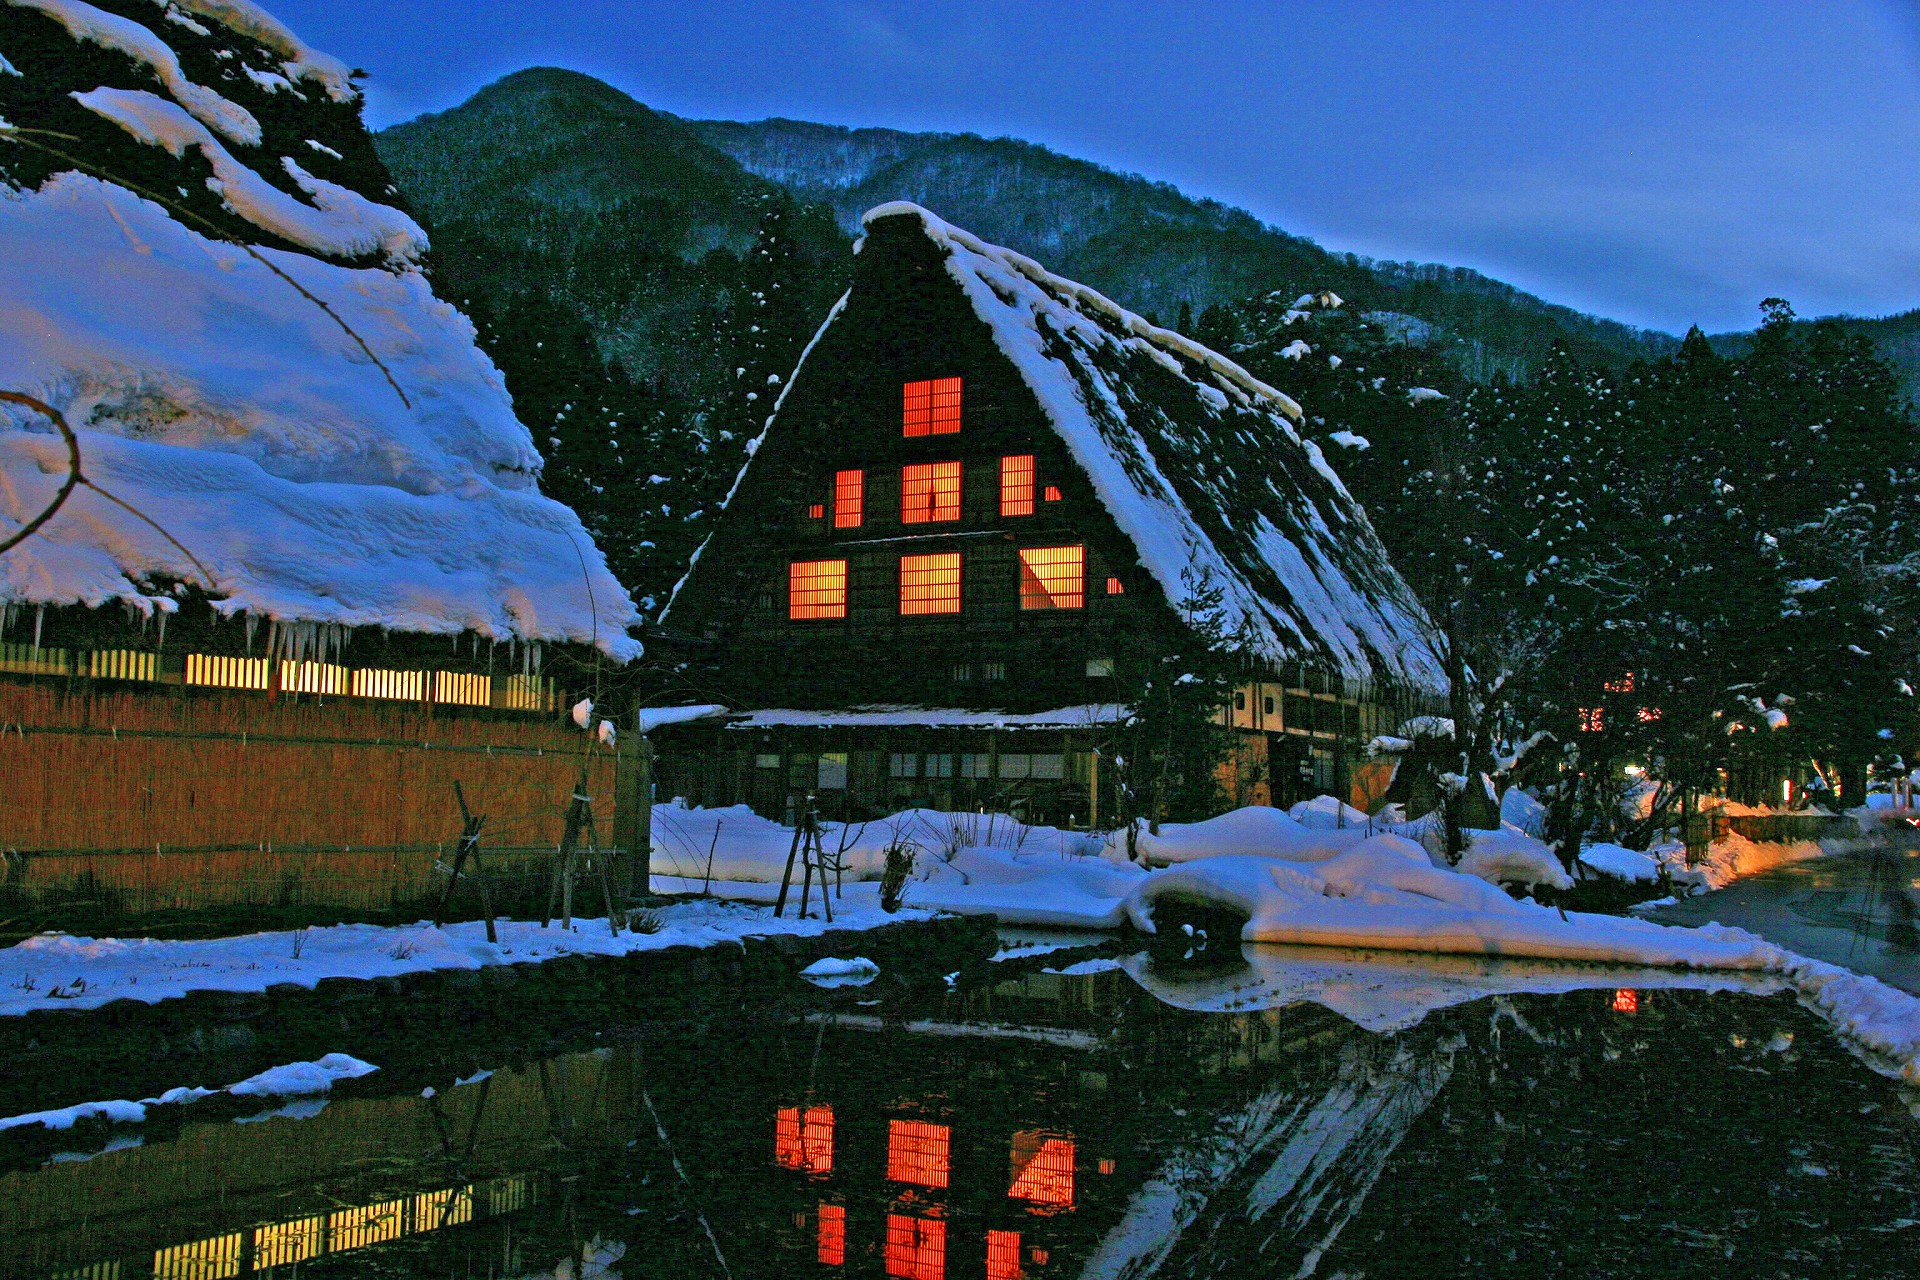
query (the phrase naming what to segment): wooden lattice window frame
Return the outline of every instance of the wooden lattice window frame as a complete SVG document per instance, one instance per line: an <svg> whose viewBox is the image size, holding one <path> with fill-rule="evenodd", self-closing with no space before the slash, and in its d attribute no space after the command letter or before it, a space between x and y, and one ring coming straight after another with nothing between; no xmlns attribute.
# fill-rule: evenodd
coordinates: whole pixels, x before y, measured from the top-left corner
<svg viewBox="0 0 1920 1280"><path fill-rule="evenodd" d="M1000 461L1000 516L1009 518L1033 515L1035 510L1035 492L1036 460L1034 455L1004 455Z"/></svg>
<svg viewBox="0 0 1920 1280"><path fill-rule="evenodd" d="M906 524L953 522L961 516L962 464L958 461L907 464L901 471L901 521Z"/></svg>
<svg viewBox="0 0 1920 1280"><path fill-rule="evenodd" d="M957 376L934 379L910 381L903 384L902 416L903 436L910 438L959 433L961 427L962 379Z"/></svg>
<svg viewBox="0 0 1920 1280"><path fill-rule="evenodd" d="M1085 606L1085 548L1081 545L1021 548L1018 553L1020 562L1020 602L1022 610L1057 609L1079 609Z"/></svg>
<svg viewBox="0 0 1920 1280"><path fill-rule="evenodd" d="M900 559L899 582L899 611L904 616L958 614L961 610L962 568L961 555L958 551L917 555L903 555Z"/></svg>
<svg viewBox="0 0 1920 1280"><path fill-rule="evenodd" d="M836 471L834 483L833 528L840 529L861 527L864 520L864 487L865 471L857 469Z"/></svg>
<svg viewBox="0 0 1920 1280"><path fill-rule="evenodd" d="M789 593L788 618L795 621L842 619L847 616L847 597L848 563L844 558L806 561L794 561L789 563Z"/></svg>

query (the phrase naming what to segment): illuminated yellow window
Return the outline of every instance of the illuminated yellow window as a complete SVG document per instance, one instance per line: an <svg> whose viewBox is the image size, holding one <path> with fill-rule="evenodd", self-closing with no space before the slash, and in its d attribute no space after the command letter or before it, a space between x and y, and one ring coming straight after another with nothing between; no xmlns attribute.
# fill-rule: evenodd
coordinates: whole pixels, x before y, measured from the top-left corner
<svg viewBox="0 0 1920 1280"><path fill-rule="evenodd" d="M1002 456L1000 464L1000 513L1003 517L1026 516L1034 513L1035 459L1033 455Z"/></svg>
<svg viewBox="0 0 1920 1280"><path fill-rule="evenodd" d="M255 1229L253 1248L253 1265L256 1270L289 1265L314 1258L322 1252L325 1220L320 1215L292 1221L261 1226Z"/></svg>
<svg viewBox="0 0 1920 1280"><path fill-rule="evenodd" d="M1036 1204L1059 1207L1071 1207L1074 1201L1076 1146L1072 1139L1036 1131L1024 1131L1014 1134L1011 1145L1011 1174L1008 1197Z"/></svg>
<svg viewBox="0 0 1920 1280"><path fill-rule="evenodd" d="M789 617L796 620L845 618L847 609L847 560L841 559L789 563Z"/></svg>
<svg viewBox="0 0 1920 1280"><path fill-rule="evenodd" d="M936 1189L948 1187L950 1175L950 1126L911 1120L889 1120L887 1167L887 1179Z"/></svg>
<svg viewBox="0 0 1920 1280"><path fill-rule="evenodd" d="M820 519L825 517L825 503L814 503L809 506L807 513L809 519Z"/></svg>
<svg viewBox="0 0 1920 1280"><path fill-rule="evenodd" d="M779 1167L819 1174L831 1173L834 1159L834 1114L830 1105L814 1105L803 1109L796 1107L780 1108L776 1114L776 1163Z"/></svg>
<svg viewBox="0 0 1920 1280"><path fill-rule="evenodd" d="M1021 608L1026 609L1057 609L1084 607L1084 547L1077 546L1022 548L1019 552L1021 567Z"/></svg>
<svg viewBox="0 0 1920 1280"><path fill-rule="evenodd" d="M401 1237L405 1230L404 1215L406 1200L394 1200L333 1212L328 1219L329 1237L332 1251L355 1249Z"/></svg>
<svg viewBox="0 0 1920 1280"><path fill-rule="evenodd" d="M495 1216L524 1209L532 1205L535 1200L533 1183L525 1175L497 1179L488 1185L488 1216Z"/></svg>
<svg viewBox="0 0 1920 1280"><path fill-rule="evenodd" d="M836 472L834 491L834 528L857 528L863 523L864 511L864 472L860 470L844 470Z"/></svg>
<svg viewBox="0 0 1920 1280"><path fill-rule="evenodd" d="M419 671L400 671L377 669L356 669L352 671L351 692L354 696L395 700L424 701L427 673Z"/></svg>
<svg viewBox="0 0 1920 1280"><path fill-rule="evenodd" d="M900 613L906 615L959 613L961 606L961 556L958 552L900 557Z"/></svg>
<svg viewBox="0 0 1920 1280"><path fill-rule="evenodd" d="M153 1273L155 1280L221 1280L239 1275L245 1238L244 1233L236 1232L230 1234L159 1250L154 1254Z"/></svg>
<svg viewBox="0 0 1920 1280"><path fill-rule="evenodd" d="M433 701L444 704L479 706L490 706L492 701L491 677L480 674L441 671L433 673Z"/></svg>
<svg viewBox="0 0 1920 1280"><path fill-rule="evenodd" d="M150 652L127 650L104 650L88 653L88 674L94 678L146 681L157 680L157 655Z"/></svg>
<svg viewBox="0 0 1920 1280"><path fill-rule="evenodd" d="M28 674L67 675L73 672L68 650L15 643L0 643L0 671Z"/></svg>
<svg viewBox="0 0 1920 1280"><path fill-rule="evenodd" d="M846 1252L846 1214L844 1205L822 1202L818 1207L818 1233L816 1259L822 1265L838 1266L844 1264Z"/></svg>
<svg viewBox="0 0 1920 1280"><path fill-rule="evenodd" d="M1057 502L1062 500L1062 492L1058 486L1052 485L1047 485L1044 490L1044 500L1048 502Z"/></svg>
<svg viewBox="0 0 1920 1280"><path fill-rule="evenodd" d="M464 1224L472 1221L474 1207L473 1188L469 1187L451 1188L417 1194L414 1198L414 1231L435 1231L442 1227Z"/></svg>
<svg viewBox="0 0 1920 1280"><path fill-rule="evenodd" d="M921 523L959 520L960 514L961 480L961 462L946 462L910 465L903 468L901 483L901 518L904 523Z"/></svg>
<svg viewBox="0 0 1920 1280"><path fill-rule="evenodd" d="M507 677L503 683L499 705L507 709L526 711L550 711L558 708L558 696L554 682L549 678L515 673Z"/></svg>
<svg viewBox="0 0 1920 1280"><path fill-rule="evenodd" d="M265 690L270 687L271 665L266 658L240 658L189 653L187 657L185 681L188 685Z"/></svg>
<svg viewBox="0 0 1920 1280"><path fill-rule="evenodd" d="M1106 594L1110 596L1125 594L1125 584L1118 576L1109 576L1106 581Z"/></svg>
<svg viewBox="0 0 1920 1280"><path fill-rule="evenodd" d="M283 660L280 665L280 687L284 692L326 695L347 695L351 687L351 670L343 666L309 661Z"/></svg>
<svg viewBox="0 0 1920 1280"><path fill-rule="evenodd" d="M903 391L903 435L911 437L959 433L960 422L962 381L958 376L938 379L904 383Z"/></svg>
<svg viewBox="0 0 1920 1280"><path fill-rule="evenodd" d="M946 1222L937 1218L918 1218L900 1214L888 1214L885 1249L884 1275L901 1280L945 1280L946 1242Z"/></svg>

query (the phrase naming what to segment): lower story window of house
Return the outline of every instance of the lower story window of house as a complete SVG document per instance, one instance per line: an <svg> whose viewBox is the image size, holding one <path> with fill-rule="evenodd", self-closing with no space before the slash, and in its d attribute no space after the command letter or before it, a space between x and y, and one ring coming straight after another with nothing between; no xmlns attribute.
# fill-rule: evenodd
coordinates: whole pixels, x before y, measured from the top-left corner
<svg viewBox="0 0 1920 1280"><path fill-rule="evenodd" d="M928 778L950 778L954 776L955 764L955 755L951 753L930 753L925 756L924 767L924 776Z"/></svg>
<svg viewBox="0 0 1920 1280"><path fill-rule="evenodd" d="M897 753L890 753L889 773L892 778L914 778L919 776L919 757L917 753Z"/></svg>
<svg viewBox="0 0 1920 1280"><path fill-rule="evenodd" d="M983 664L982 679L990 682L1005 681L1007 673L1006 664L1002 662L990 662Z"/></svg>
<svg viewBox="0 0 1920 1280"><path fill-rule="evenodd" d="M789 568L789 618L796 620L845 618L847 603L847 561L843 559L791 562Z"/></svg>
<svg viewBox="0 0 1920 1280"><path fill-rule="evenodd" d="M1023 779L1031 776L1032 756L1024 753L1002 753L998 760L1000 779Z"/></svg>
<svg viewBox="0 0 1920 1280"><path fill-rule="evenodd" d="M959 757L960 776L964 778L990 778L992 774L992 756L987 753L961 753Z"/></svg>
<svg viewBox="0 0 1920 1280"><path fill-rule="evenodd" d="M1065 778L1065 755L1061 753L1036 753L1031 758L1030 776L1035 779L1050 780L1057 780Z"/></svg>
<svg viewBox="0 0 1920 1280"><path fill-rule="evenodd" d="M952 680L958 683L970 683L974 677L974 670L971 663L957 663L952 665Z"/></svg>
<svg viewBox="0 0 1920 1280"><path fill-rule="evenodd" d="M1022 548L1018 552L1021 566L1020 599L1022 609L1083 608L1085 599L1084 578L1084 546L1071 546Z"/></svg>
<svg viewBox="0 0 1920 1280"><path fill-rule="evenodd" d="M781 758L778 752L770 753L763 752L755 754L755 764L757 768L768 769L776 769L780 767Z"/></svg>
<svg viewBox="0 0 1920 1280"><path fill-rule="evenodd" d="M817 766L817 789L822 790L846 790L848 775L848 754L844 752L828 752L819 754Z"/></svg>
<svg viewBox="0 0 1920 1280"><path fill-rule="evenodd" d="M907 615L960 613L961 559L960 552L902 556L900 562L900 614Z"/></svg>
<svg viewBox="0 0 1920 1280"><path fill-rule="evenodd" d="M1115 673L1115 662L1113 658L1107 657L1093 657L1085 660L1085 673L1088 678L1111 678Z"/></svg>

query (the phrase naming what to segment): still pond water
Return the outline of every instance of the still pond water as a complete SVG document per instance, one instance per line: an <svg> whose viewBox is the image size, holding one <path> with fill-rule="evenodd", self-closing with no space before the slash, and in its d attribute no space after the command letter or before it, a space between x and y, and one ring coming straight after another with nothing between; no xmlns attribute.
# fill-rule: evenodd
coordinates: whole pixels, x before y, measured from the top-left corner
<svg viewBox="0 0 1920 1280"><path fill-rule="evenodd" d="M888 973L868 986L820 990L803 983L726 998L675 1019L607 1029L549 1056L500 1062L487 1078L422 1091L418 1058L405 1086L389 1071L255 1123L186 1121L116 1150L71 1153L0 1172L0 1275L118 1280L278 1277L901 1277L910 1280L1051 1280L1071 1277L1920 1276L1920 1130L1911 1099L1852 1059L1790 996L1755 987L1675 989L1674 977L1250 947L1201 970L1130 955L1044 970L1053 957L969 970L951 990L939 974ZM446 1063L473 1061L468 1046L446 1046ZM340 1046L379 1062L382 1046Z"/></svg>

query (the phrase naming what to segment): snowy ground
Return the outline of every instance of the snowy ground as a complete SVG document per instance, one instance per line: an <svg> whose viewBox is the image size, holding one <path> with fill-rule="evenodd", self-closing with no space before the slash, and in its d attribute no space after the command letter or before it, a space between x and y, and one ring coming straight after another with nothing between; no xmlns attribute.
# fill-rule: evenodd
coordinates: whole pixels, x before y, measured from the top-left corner
<svg viewBox="0 0 1920 1280"><path fill-rule="evenodd" d="M722 901L681 902L658 911L658 932L612 934L605 919L576 919L571 930L503 919L496 924L500 943L488 944L481 921L436 928L425 922L409 926L345 925L206 940L100 939L46 933L0 951L0 1016L50 1009L90 1009L122 998L154 1003L193 991L260 992L281 982L310 987L325 977L374 978L431 970L466 969L576 955L621 955L679 945L705 946L770 934L816 935L830 928L864 929L901 920L927 919L931 912L910 907L893 916L880 911L876 896L850 895L844 906L836 902L832 926L818 917L800 921L792 909L782 920L758 906Z"/></svg>

